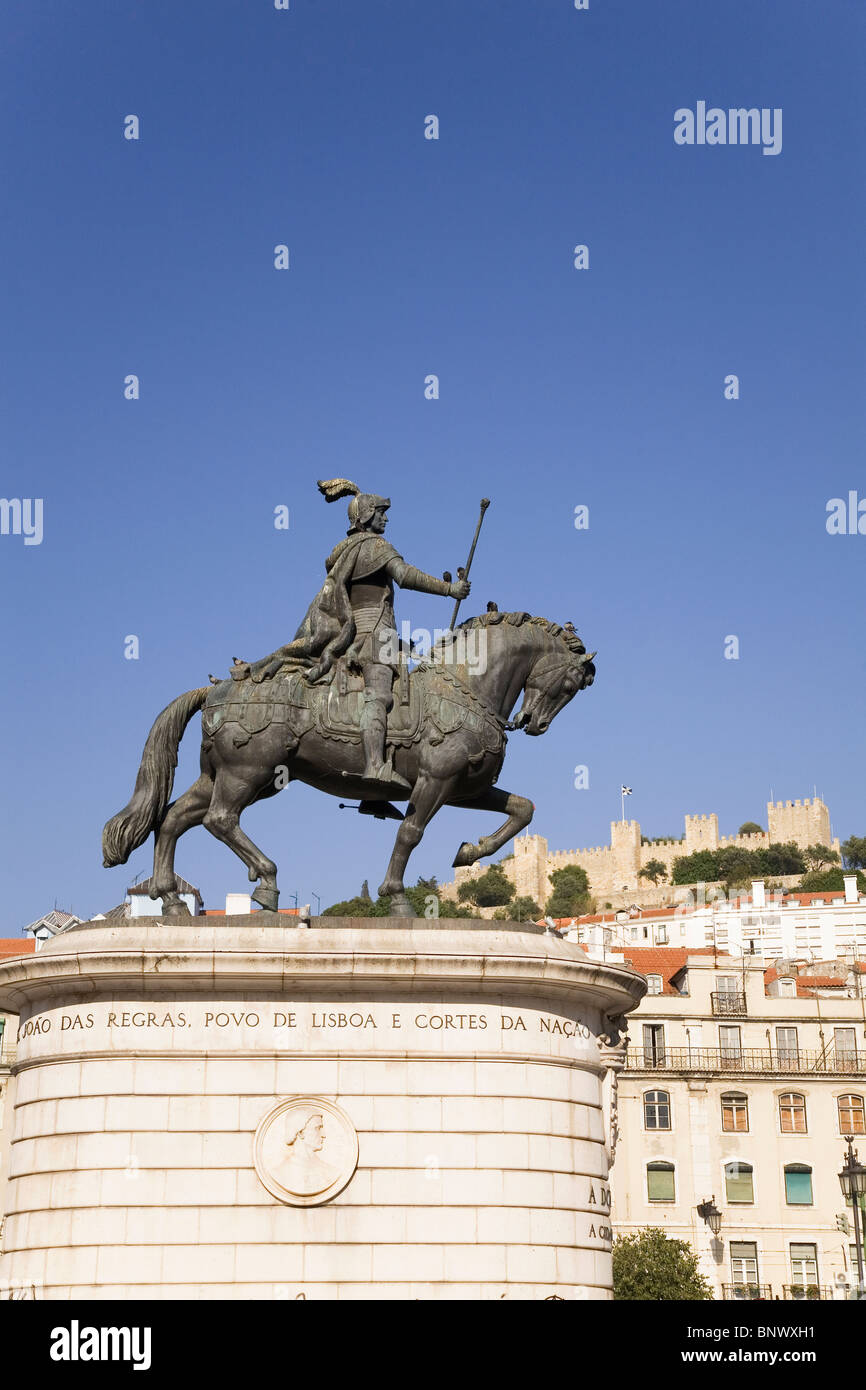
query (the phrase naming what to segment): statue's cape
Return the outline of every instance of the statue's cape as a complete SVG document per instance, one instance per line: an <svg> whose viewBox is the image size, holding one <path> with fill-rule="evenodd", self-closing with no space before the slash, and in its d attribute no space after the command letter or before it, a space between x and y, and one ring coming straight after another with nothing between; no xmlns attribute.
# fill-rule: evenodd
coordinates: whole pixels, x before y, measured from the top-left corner
<svg viewBox="0 0 866 1390"><path fill-rule="evenodd" d="M334 548L326 562L326 569L331 578L338 567L344 583L351 579L360 580L376 573L392 560L402 558L396 550L384 536L361 532L349 535Z"/></svg>
<svg viewBox="0 0 866 1390"><path fill-rule="evenodd" d="M305 654L318 657L327 645L332 656L337 657L347 650L355 636L355 625L348 593L348 582L369 577L385 567L392 559L403 559L385 537L364 532L358 532L349 535L334 548L326 562L327 578L310 605L293 641L302 644Z"/></svg>

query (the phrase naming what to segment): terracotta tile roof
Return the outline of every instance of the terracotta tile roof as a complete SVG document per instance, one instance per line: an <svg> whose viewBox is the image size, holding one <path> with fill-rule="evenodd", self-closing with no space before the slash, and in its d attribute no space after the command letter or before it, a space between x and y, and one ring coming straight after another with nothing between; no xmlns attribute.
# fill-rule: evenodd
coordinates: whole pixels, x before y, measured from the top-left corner
<svg viewBox="0 0 866 1390"><path fill-rule="evenodd" d="M35 938L31 937L15 939L0 939L0 957L6 958L35 953Z"/></svg>
<svg viewBox="0 0 866 1390"><path fill-rule="evenodd" d="M226 909L206 909L202 915L209 916L226 916ZM298 908L285 908L283 909L277 909L278 913L288 915L298 915ZM254 911L249 914L232 914L235 915L248 915L255 916L256 912Z"/></svg>
<svg viewBox="0 0 866 1390"><path fill-rule="evenodd" d="M833 890L810 891L806 890L790 890L785 892L784 896L786 901L794 899L802 905L808 906L814 900L820 900L824 902L829 902L839 899L844 900L844 889L840 888Z"/></svg>
<svg viewBox="0 0 866 1390"><path fill-rule="evenodd" d="M662 977L662 994L676 996L680 993L671 982L682 970L690 956L715 954L713 946L688 948L682 947L629 947L623 948L624 960L640 973L646 975L658 975ZM721 961L728 961L729 957L719 954L717 958Z"/></svg>

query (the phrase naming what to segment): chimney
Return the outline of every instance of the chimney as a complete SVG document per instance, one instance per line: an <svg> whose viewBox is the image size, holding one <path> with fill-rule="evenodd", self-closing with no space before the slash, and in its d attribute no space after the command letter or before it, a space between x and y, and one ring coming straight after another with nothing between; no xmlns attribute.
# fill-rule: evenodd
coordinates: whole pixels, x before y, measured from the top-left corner
<svg viewBox="0 0 866 1390"><path fill-rule="evenodd" d="M857 904L859 899L857 883L857 875L854 873L843 875L844 892L846 904Z"/></svg>
<svg viewBox="0 0 866 1390"><path fill-rule="evenodd" d="M751 882L751 890L752 906L756 908L764 908L766 904L765 901L765 882L761 880Z"/></svg>
<svg viewBox="0 0 866 1390"><path fill-rule="evenodd" d="M227 916L232 915L237 915L250 914L252 910L251 905L251 898L249 894L239 893L227 893L225 909Z"/></svg>

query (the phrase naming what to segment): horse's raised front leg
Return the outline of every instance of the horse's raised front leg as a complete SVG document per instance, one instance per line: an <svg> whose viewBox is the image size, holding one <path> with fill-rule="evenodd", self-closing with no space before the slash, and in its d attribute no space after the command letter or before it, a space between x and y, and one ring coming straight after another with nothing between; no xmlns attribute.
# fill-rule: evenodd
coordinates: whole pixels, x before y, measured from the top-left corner
<svg viewBox="0 0 866 1390"><path fill-rule="evenodd" d="M251 881L260 880L252 899L266 909L276 911L279 897L276 879L277 867L240 828L239 819L241 812L256 800L272 794L274 788L268 789L261 785L251 788L249 780L229 772L222 768L217 773L210 805L203 819L204 827L218 839L228 845L248 868Z"/></svg>
<svg viewBox="0 0 866 1390"><path fill-rule="evenodd" d="M408 860L413 850L421 840L426 826L447 799L454 786L454 779L439 780L423 772L414 785L406 813L399 829L385 878L378 891L380 896L391 896L391 916L412 918L415 913L405 894L403 877Z"/></svg>
<svg viewBox="0 0 866 1390"><path fill-rule="evenodd" d="M491 787L484 793L471 798L454 800L450 804L460 808L493 811L505 811L509 818L493 833L483 837L476 843L462 842L453 862L453 867L470 865L494 853L531 822L534 812L534 804L528 799L500 788Z"/></svg>
<svg viewBox="0 0 866 1390"><path fill-rule="evenodd" d="M151 899L162 898L163 916L174 917L190 916L189 910L178 894L174 863L177 840L189 829L203 821L213 794L213 777L204 771L196 782L169 807L155 837L153 873L150 892Z"/></svg>

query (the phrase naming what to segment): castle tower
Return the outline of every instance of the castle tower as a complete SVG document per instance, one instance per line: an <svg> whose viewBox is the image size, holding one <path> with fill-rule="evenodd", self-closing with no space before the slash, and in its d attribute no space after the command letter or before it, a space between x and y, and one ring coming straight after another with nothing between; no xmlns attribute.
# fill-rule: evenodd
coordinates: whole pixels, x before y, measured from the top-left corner
<svg viewBox="0 0 866 1390"><path fill-rule="evenodd" d="M507 876L515 884L516 896L529 896L543 909L550 893L548 870L548 860L549 848L547 839L537 834L526 834L515 838L513 848L514 858L504 865Z"/></svg>
<svg viewBox="0 0 866 1390"><path fill-rule="evenodd" d="M716 813L708 815L685 815L685 841L682 854L687 855L703 850L716 850L719 845L719 836L718 817Z"/></svg>
<svg viewBox="0 0 866 1390"><path fill-rule="evenodd" d="M639 821L632 820L627 822L617 821L611 822L611 847L613 860L611 888L615 891L638 888L641 882L638 876L640 865L641 833Z"/></svg>
<svg viewBox="0 0 866 1390"><path fill-rule="evenodd" d="M768 825L770 841L774 843L793 842L803 849L816 844L839 848L831 839L830 813L823 800L808 799L767 804Z"/></svg>

